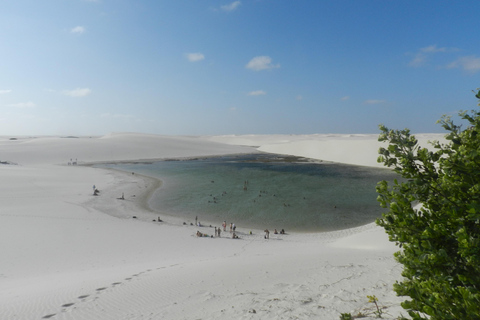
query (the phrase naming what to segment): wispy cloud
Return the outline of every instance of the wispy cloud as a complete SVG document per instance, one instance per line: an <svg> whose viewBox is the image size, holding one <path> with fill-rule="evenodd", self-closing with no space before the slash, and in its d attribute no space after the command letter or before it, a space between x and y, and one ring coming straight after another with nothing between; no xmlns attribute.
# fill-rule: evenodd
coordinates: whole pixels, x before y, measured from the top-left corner
<svg viewBox="0 0 480 320"><path fill-rule="evenodd" d="M257 56L250 60L246 66L246 68L256 71L266 70L267 69L279 68L281 66L278 64L276 65L272 64L272 59L268 56Z"/></svg>
<svg viewBox="0 0 480 320"><path fill-rule="evenodd" d="M77 34L83 34L86 30L86 28L82 26L77 26L73 28L70 31L70 33Z"/></svg>
<svg viewBox="0 0 480 320"><path fill-rule="evenodd" d="M12 104L7 105L8 107L21 108L32 108L36 107L36 104L30 101L26 102L24 102Z"/></svg>
<svg viewBox="0 0 480 320"><path fill-rule="evenodd" d="M418 53L416 54L415 54L414 58L409 62L409 66L414 67L418 67L423 66L426 60L426 55L422 53Z"/></svg>
<svg viewBox="0 0 480 320"><path fill-rule="evenodd" d="M13 91L11 90L0 90L0 94L8 94L9 93Z"/></svg>
<svg viewBox="0 0 480 320"><path fill-rule="evenodd" d="M413 59L409 62L409 66L416 67L420 67L426 64L427 60L437 53L449 53L461 51L457 48L451 47L438 47L435 45L431 45L426 47L421 48L413 55ZM460 57L454 61L447 65L439 66L439 68L445 68L450 69L457 68L462 69L470 73L475 73L480 71L480 57L472 55L470 56L466 56Z"/></svg>
<svg viewBox="0 0 480 320"><path fill-rule="evenodd" d="M420 49L420 52L429 53L446 52L450 50L452 50L446 47L443 47L439 48L435 45L431 45Z"/></svg>
<svg viewBox="0 0 480 320"><path fill-rule="evenodd" d="M230 12L235 10L241 5L241 1L235 1L229 4L225 5L224 5L220 7L222 11L225 11Z"/></svg>
<svg viewBox="0 0 480 320"><path fill-rule="evenodd" d="M349 96L345 96L341 98L340 99L340 100L345 101L350 99L350 97Z"/></svg>
<svg viewBox="0 0 480 320"><path fill-rule="evenodd" d="M185 54L185 55L189 62L195 62L200 61L205 59L205 56L201 53L189 53Z"/></svg>
<svg viewBox="0 0 480 320"><path fill-rule="evenodd" d="M368 104L370 105L377 104L383 104L387 102L386 100L368 99L370 100L366 100L362 103L364 104Z"/></svg>
<svg viewBox="0 0 480 320"><path fill-rule="evenodd" d="M84 97L88 95L92 92L89 88L78 88L71 90L67 90L63 91L63 95L64 94L71 97Z"/></svg>
<svg viewBox="0 0 480 320"><path fill-rule="evenodd" d="M479 71L480 71L480 58L475 56L466 56L458 59L447 66L447 68L460 68L468 72L475 73Z"/></svg>
<svg viewBox="0 0 480 320"><path fill-rule="evenodd" d="M458 49L456 48L442 47L437 47L437 45L431 45L426 47L420 48L417 52L413 54L413 59L409 62L409 66L414 67L419 67L425 65L426 62L429 57L434 54L438 53L453 52L458 51Z"/></svg>
<svg viewBox="0 0 480 320"><path fill-rule="evenodd" d="M262 90L258 90L256 91L252 91L247 94L250 96L255 96L266 95L266 92Z"/></svg>
<svg viewBox="0 0 480 320"><path fill-rule="evenodd" d="M300 101L303 100L303 96L301 95L297 95L296 100Z"/></svg>
<svg viewBox="0 0 480 320"><path fill-rule="evenodd" d="M100 115L100 117L105 118L123 119L130 120L135 120L136 118L135 116L127 114L118 114L104 113Z"/></svg>

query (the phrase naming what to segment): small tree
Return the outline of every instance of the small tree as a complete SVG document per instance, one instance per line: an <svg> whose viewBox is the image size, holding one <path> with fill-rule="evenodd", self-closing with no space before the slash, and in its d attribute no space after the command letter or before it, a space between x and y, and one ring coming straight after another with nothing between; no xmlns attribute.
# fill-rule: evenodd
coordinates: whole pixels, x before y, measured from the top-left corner
<svg viewBox="0 0 480 320"><path fill-rule="evenodd" d="M401 303L413 319L436 319L440 320L455 319L480 319L480 112L472 110L470 115L466 112L460 113L461 118L467 121L469 125L464 131L448 117L444 117L439 121L446 132L447 143L432 142L435 152L419 147L418 142L408 129L402 130L390 130L381 124L379 141L388 141L389 147L379 149L380 156L377 162L383 162L385 166L391 167L404 178L402 182L395 180L391 188L386 181L379 182L377 186L378 200L383 208L389 209L377 223L385 229L389 239L400 247L401 251L395 253L396 260L403 265L403 281L394 284L394 289L398 295L412 298ZM480 90L476 97L480 100Z"/></svg>

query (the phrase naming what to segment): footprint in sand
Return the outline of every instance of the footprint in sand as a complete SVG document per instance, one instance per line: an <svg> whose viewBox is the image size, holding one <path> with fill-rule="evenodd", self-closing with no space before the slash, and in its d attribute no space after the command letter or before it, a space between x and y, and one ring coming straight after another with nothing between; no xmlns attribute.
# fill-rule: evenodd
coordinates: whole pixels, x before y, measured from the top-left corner
<svg viewBox="0 0 480 320"><path fill-rule="evenodd" d="M44 319L48 319L55 316L57 314L51 314L47 315L41 318Z"/></svg>
<svg viewBox="0 0 480 320"><path fill-rule="evenodd" d="M121 282L116 282L112 283L113 287L114 286L121 284Z"/></svg>
<svg viewBox="0 0 480 320"><path fill-rule="evenodd" d="M83 296L79 296L78 299L84 299L90 296L88 295L81 295Z"/></svg>
<svg viewBox="0 0 480 320"><path fill-rule="evenodd" d="M61 306L64 307L69 307L75 304L73 303L68 303Z"/></svg>
<svg viewBox="0 0 480 320"><path fill-rule="evenodd" d="M105 287L101 287L103 288L97 288L96 291L102 291L108 289Z"/></svg>

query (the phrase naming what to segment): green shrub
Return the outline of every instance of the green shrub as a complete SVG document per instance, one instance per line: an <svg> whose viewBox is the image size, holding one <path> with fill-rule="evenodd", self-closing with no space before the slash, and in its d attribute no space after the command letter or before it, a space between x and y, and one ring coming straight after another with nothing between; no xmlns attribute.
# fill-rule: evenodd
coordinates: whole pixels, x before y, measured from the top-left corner
<svg viewBox="0 0 480 320"><path fill-rule="evenodd" d="M370 303L374 303L376 308L376 312L375 310L374 313L378 318L382 318L383 311L382 310L378 305L378 298L374 295L368 295L367 298L368 298Z"/></svg>
<svg viewBox="0 0 480 320"><path fill-rule="evenodd" d="M351 314L349 313L342 313L340 317L340 320L351 320L353 319Z"/></svg>
<svg viewBox="0 0 480 320"><path fill-rule="evenodd" d="M379 140L389 142L389 147L379 149L380 156L378 160L386 166L391 167L405 179L402 183L395 180L391 187L384 180L377 185L378 199L382 207L389 210L376 223L385 229L391 241L395 242L401 249L395 256L396 260L403 265L404 280L395 284L394 289L398 295L411 297L401 304L413 319L452 320L463 319L480 319L480 112L472 110L470 115L466 112L460 113L461 118L468 123L468 127L462 130L461 126L455 125L449 117L444 117L439 121L446 132L447 144L433 143L434 152L420 147L416 139L408 130L390 130L381 124ZM421 208L413 209L416 203L422 204ZM476 95L480 100L480 92Z"/></svg>

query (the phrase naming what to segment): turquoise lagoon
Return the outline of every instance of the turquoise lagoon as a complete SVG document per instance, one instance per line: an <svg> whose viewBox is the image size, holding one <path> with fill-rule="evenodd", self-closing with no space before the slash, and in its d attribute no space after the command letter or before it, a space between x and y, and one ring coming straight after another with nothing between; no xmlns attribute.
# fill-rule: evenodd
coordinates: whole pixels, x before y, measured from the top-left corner
<svg viewBox="0 0 480 320"><path fill-rule="evenodd" d="M235 223L239 228L272 229L291 231L314 232L331 231L355 227L370 223L381 216L382 209L376 200L377 196L375 186L381 180L393 181L397 176L392 170L315 161L280 155L258 153L260 154L241 155L180 160L169 160L146 163L101 165L121 170L139 173L161 179L163 183L150 200L149 204L151 208L162 216L169 215L179 217L189 224L195 221L195 216L204 224L220 226L224 220Z"/></svg>

